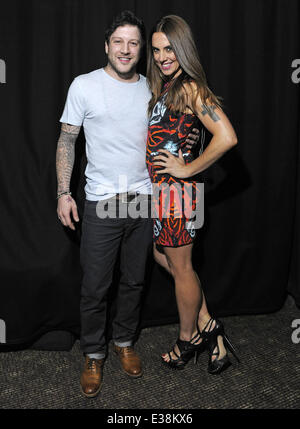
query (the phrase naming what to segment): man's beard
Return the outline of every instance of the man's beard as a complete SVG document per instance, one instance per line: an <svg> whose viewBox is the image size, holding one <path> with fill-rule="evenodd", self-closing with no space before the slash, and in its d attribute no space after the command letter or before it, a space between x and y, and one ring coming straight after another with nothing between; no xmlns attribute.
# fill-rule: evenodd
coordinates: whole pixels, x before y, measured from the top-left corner
<svg viewBox="0 0 300 429"><path fill-rule="evenodd" d="M135 64L133 64L129 71L125 72L120 71L110 59L108 57L108 63L112 69L116 72L117 75L123 79L127 80L133 77L133 76L136 72L137 61Z"/></svg>

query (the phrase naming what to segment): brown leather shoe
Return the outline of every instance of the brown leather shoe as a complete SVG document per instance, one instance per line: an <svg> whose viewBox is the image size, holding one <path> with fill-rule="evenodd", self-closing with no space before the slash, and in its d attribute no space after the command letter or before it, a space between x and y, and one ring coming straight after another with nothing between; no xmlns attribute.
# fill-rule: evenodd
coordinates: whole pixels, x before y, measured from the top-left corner
<svg viewBox="0 0 300 429"><path fill-rule="evenodd" d="M98 395L102 386L102 367L105 359L93 359L86 356L84 368L81 374L80 383L81 387L81 391L85 397L94 397Z"/></svg>
<svg viewBox="0 0 300 429"><path fill-rule="evenodd" d="M121 365L125 373L130 376L136 378L142 376L143 370L142 372L141 362L139 357L132 347L121 347L114 345L114 351L118 356L120 360Z"/></svg>

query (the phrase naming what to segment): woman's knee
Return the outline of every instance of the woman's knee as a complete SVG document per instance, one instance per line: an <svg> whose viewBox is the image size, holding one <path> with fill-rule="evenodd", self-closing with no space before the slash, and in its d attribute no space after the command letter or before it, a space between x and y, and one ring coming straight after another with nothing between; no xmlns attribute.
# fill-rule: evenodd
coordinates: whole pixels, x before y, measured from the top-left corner
<svg viewBox="0 0 300 429"><path fill-rule="evenodd" d="M178 260L173 260L171 257L170 259L167 255L168 266L169 265L171 273L172 273L173 277L180 277L184 276L189 275L194 271L193 268L191 261L187 260L186 261Z"/></svg>
<svg viewBox="0 0 300 429"><path fill-rule="evenodd" d="M189 276L194 272L193 268L191 264L181 264L179 265L173 265L172 270L172 271L174 278L178 278L182 277Z"/></svg>

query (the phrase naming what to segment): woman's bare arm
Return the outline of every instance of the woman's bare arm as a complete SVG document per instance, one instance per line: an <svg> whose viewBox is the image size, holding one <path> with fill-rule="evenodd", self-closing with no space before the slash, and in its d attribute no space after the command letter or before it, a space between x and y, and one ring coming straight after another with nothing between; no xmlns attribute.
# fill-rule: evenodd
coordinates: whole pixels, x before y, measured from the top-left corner
<svg viewBox="0 0 300 429"><path fill-rule="evenodd" d="M229 120L221 108L212 104L204 104L199 96L196 102L196 110L195 112L205 127L213 136L203 153L189 164L185 164L181 151L178 158L163 149L158 151L164 154L161 156L156 156L155 161L156 164L165 168L156 173L167 173L179 178L183 178L190 177L205 170L215 162L230 149L237 144L237 136Z"/></svg>

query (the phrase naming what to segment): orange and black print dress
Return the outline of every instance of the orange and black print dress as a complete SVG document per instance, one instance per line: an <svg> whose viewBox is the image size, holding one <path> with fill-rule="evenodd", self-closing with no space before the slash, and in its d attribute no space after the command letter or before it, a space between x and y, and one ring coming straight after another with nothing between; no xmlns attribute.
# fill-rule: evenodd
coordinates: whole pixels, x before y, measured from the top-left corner
<svg viewBox="0 0 300 429"><path fill-rule="evenodd" d="M186 148L186 138L193 128L202 128L202 134L204 130L203 126L196 115L181 113L175 114L168 109L165 104L166 92L158 101L155 106L149 121L148 132L146 158L149 173L153 186L152 210L153 226L153 239L158 249L162 246L177 247L192 243L195 237L195 229L192 221L194 212L196 208L196 182L188 179L180 179L165 173L160 174L156 172L164 168L153 163L155 156L159 154L158 150L163 149L167 150L175 156L178 156L179 149L181 149L186 164L193 160L193 156L190 150Z"/></svg>

